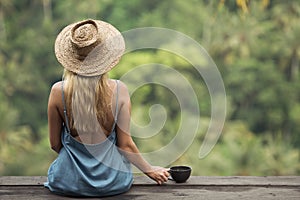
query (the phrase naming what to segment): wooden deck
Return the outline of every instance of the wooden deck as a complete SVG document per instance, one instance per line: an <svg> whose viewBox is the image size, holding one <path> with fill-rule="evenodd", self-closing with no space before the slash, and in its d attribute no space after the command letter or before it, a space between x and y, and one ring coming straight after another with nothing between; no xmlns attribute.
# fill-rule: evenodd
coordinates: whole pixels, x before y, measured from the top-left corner
<svg viewBox="0 0 300 200"><path fill-rule="evenodd" d="M114 199L129 200L133 199L142 200L149 200L153 199L157 200L180 199L189 199L193 200L198 199L211 199L215 200L220 199L252 199L250 200L270 199L274 200L279 199L289 200L291 199L300 200L300 176L259 177L243 177L239 176L227 177L219 177L193 176L185 183L179 184L169 181L165 184L161 186L157 186L154 182L144 176L135 177L134 184L129 192L117 196L102 198L73 198L75 199ZM0 199L3 200L9 199L28 200L47 199L51 200L68 199L72 199L72 198L57 196L51 193L47 189L43 187L43 183L46 181L46 177L40 176L29 177L15 176L5 176L0 178Z"/></svg>

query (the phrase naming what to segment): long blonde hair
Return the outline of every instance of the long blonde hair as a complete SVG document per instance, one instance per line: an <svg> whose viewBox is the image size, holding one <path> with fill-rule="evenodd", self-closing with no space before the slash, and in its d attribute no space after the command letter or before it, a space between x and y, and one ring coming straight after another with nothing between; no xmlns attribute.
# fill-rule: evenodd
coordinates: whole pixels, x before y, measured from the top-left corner
<svg viewBox="0 0 300 200"><path fill-rule="evenodd" d="M65 85L66 91L65 100L66 102L68 119L69 119L70 130L77 131L77 133L82 132L80 133L100 131L96 129L101 129L99 122L103 126L107 121L107 115L110 110L111 112L111 101L110 101L112 93L108 86L107 79L108 81L108 74L106 73L100 76L90 77L81 76L65 69L64 74Z"/></svg>

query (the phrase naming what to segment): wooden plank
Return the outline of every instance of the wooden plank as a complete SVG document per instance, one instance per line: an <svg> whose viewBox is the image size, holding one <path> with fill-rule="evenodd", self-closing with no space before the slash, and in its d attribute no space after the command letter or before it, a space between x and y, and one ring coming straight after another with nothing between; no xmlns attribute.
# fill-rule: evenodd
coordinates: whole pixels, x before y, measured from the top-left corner
<svg viewBox="0 0 300 200"><path fill-rule="evenodd" d="M0 186L7 186L11 185L14 186L21 185L28 186L32 185L36 186L43 185L44 181L45 183L47 179L47 177L43 176L4 176L0 177Z"/></svg>
<svg viewBox="0 0 300 200"><path fill-rule="evenodd" d="M256 199L271 199L300 200L300 177L298 176L261 177L222 177L214 176L210 177L204 176L191 176L187 183L177 184L173 181L169 181L165 184L161 186L157 186L155 182L144 176L135 177L135 181L129 192L117 196L104 198L105 199L131 199L142 200L175 199L217 199L247 199L251 200ZM0 199L4 200L8 199L12 200L43 199L55 200L66 199L66 197L58 196L49 192L49 190L43 187L43 183L47 180L45 176L35 176L31 177L17 176L0 177ZM82 199L92 199L90 198L79 198ZM104 199L102 198L92 198L95 199Z"/></svg>
<svg viewBox="0 0 300 200"><path fill-rule="evenodd" d="M200 186L300 186L300 176L268 176L264 177L246 176L193 176L185 183L178 184L173 181L167 181L166 185L176 186L182 185L194 186L192 185ZM17 185L34 185L38 186L43 184L47 179L45 176L2 176L0 179L0 186ZM144 186L151 185L155 185L157 184L146 176L135 176L134 179L134 185L139 185Z"/></svg>
<svg viewBox="0 0 300 200"><path fill-rule="evenodd" d="M136 186L134 185L129 192L116 196L104 198L79 198L82 199L119 199L152 200L171 200L184 199L188 200L203 199L207 200L212 199L216 200L221 199L247 199L251 200L256 199L275 200L279 199L292 200L300 200L300 189L293 187L275 187L235 186L189 186L178 187L154 186ZM29 200L46 199L50 200L73 199L55 195L51 193L47 189L40 186L0 186L0 200Z"/></svg>
<svg viewBox="0 0 300 200"><path fill-rule="evenodd" d="M168 180L167 185L183 185L194 186L192 185L199 186L300 186L300 176L267 176L263 177L253 176L191 176L186 183L182 183L180 184L176 183L173 181L169 181ZM137 185L149 185L153 184L153 181L148 178L144 176L138 176L140 177L135 177L135 181L134 184Z"/></svg>

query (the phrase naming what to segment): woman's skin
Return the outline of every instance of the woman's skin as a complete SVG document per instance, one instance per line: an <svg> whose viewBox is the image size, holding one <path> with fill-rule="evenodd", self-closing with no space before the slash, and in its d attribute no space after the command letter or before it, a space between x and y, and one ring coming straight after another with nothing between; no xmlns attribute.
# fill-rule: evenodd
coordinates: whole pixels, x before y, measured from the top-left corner
<svg viewBox="0 0 300 200"><path fill-rule="evenodd" d="M130 134L130 129L131 107L130 97L126 85L119 80L118 112L118 117L116 129L117 137L117 145L120 151L126 156L128 160L149 177L155 181L159 184L161 184L167 181L169 176L168 169L160 167L155 167L150 165L141 155L139 151ZM65 120L63 111L63 107L61 86L62 82L57 82L52 86L51 91L49 96L48 107L48 117L49 135L51 148L58 153L62 147L61 138L61 133L62 125ZM113 112L109 112L107 118L106 124L101 125L103 129L103 134L98 134L102 137L97 137L96 143L101 142L98 140L104 140L109 135L111 130L114 123L114 119ZM108 81L108 85L111 91L115 94L110 96L112 96L111 102L116 102L116 93L115 95L116 87L116 81L109 79ZM94 135L85 135L85 141L93 141ZM82 142L79 136L72 136L80 142ZM115 110L115 103L112 103L112 110Z"/></svg>

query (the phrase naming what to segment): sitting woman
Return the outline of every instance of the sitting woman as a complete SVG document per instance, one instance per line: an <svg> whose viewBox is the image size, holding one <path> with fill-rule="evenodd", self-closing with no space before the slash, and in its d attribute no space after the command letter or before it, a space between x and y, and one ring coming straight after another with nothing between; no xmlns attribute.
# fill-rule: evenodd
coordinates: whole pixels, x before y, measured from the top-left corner
<svg viewBox="0 0 300 200"><path fill-rule="evenodd" d="M55 42L55 55L64 68L64 80L54 84L50 93L48 105L48 115L49 133L51 148L58 153L58 157L51 165L48 171L48 180L44 185L51 191L60 195L83 196L92 196L97 197L115 195L128 191L132 185L133 179L130 162L159 184L167 181L169 174L166 168L151 166L141 155L130 135L130 114L131 110L130 97L126 85L120 81L109 79L107 74L119 61L125 49L124 39L119 31L111 25L105 22L97 20L86 20L66 26L59 34Z"/></svg>

